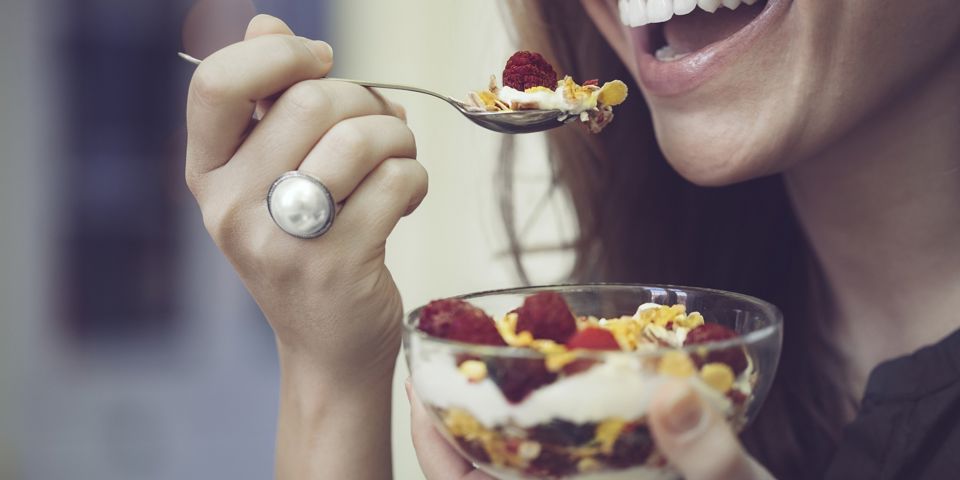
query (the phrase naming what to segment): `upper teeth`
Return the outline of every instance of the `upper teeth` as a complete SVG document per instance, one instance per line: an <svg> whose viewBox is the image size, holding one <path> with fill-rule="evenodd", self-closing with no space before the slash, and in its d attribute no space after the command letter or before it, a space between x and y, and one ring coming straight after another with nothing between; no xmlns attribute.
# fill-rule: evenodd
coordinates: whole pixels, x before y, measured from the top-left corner
<svg viewBox="0 0 960 480"><path fill-rule="evenodd" d="M620 15L622 23L628 26L636 27L652 23L658 23L667 21L675 15L685 15L690 13L697 7L713 14L721 5L732 10L737 8L741 4L753 5L758 0L619 0Z"/></svg>

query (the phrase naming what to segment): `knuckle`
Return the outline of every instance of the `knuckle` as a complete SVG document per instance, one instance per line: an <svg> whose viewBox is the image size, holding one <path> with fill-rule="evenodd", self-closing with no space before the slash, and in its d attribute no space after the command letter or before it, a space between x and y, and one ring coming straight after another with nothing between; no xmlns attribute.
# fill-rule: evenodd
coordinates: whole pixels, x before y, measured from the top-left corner
<svg viewBox="0 0 960 480"><path fill-rule="evenodd" d="M407 112L406 108L402 105L395 103L391 103L391 105L396 117L406 123L407 119Z"/></svg>
<svg viewBox="0 0 960 480"><path fill-rule="evenodd" d="M274 59L278 61L280 65L286 65L291 66L306 62L313 57L308 48L299 38L287 35L277 34L272 34L262 38L266 41L274 43L270 47Z"/></svg>
<svg viewBox="0 0 960 480"><path fill-rule="evenodd" d="M379 177L384 184L389 186L401 184L407 182L410 174L405 162L401 159L391 158L383 162L378 169Z"/></svg>
<svg viewBox="0 0 960 480"><path fill-rule="evenodd" d="M286 104L287 108L292 109L296 114L308 116L323 114L331 111L333 105L333 101L328 92L316 82L310 81L304 81L296 84L281 96L281 102Z"/></svg>
<svg viewBox="0 0 960 480"><path fill-rule="evenodd" d="M381 183L381 187L391 196L407 196L422 181L417 164L414 160L406 159L391 158L384 161L378 169L378 175Z"/></svg>
<svg viewBox="0 0 960 480"><path fill-rule="evenodd" d="M414 166L412 169L412 184L416 195L422 197L426 195L429 183L429 176L427 170L418 162L412 162Z"/></svg>
<svg viewBox="0 0 960 480"><path fill-rule="evenodd" d="M357 159L362 158L368 149L369 141L369 134L355 122L345 121L333 126L324 137L324 142L330 155L336 158L345 159Z"/></svg>
<svg viewBox="0 0 960 480"><path fill-rule="evenodd" d="M201 204L201 212L204 226L208 233L217 245L228 255L236 250L237 246L237 239L242 237L238 231L238 223L237 218L239 214L238 209L234 206L222 208L207 204Z"/></svg>
<svg viewBox="0 0 960 480"><path fill-rule="evenodd" d="M206 105L213 106L217 106L223 103L229 99L236 87L232 79L218 66L214 58L209 61L201 63L197 68L192 78L189 91L194 100Z"/></svg>
<svg viewBox="0 0 960 480"><path fill-rule="evenodd" d="M201 183L202 175L192 168L186 168L184 175L186 184L189 190L194 197L199 200L201 192Z"/></svg>
<svg viewBox="0 0 960 480"><path fill-rule="evenodd" d="M408 125L400 119L396 117L389 117L388 116L391 128L395 128L398 133L400 141L399 145L400 149L398 153L405 157L415 159L417 156L417 144L415 135Z"/></svg>

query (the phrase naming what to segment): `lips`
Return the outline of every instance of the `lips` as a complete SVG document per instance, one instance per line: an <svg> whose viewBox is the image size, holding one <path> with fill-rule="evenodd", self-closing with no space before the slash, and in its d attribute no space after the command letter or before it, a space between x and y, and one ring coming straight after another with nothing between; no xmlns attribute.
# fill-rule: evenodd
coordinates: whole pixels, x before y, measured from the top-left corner
<svg viewBox="0 0 960 480"><path fill-rule="evenodd" d="M648 94L660 97L680 96L693 91L717 75L741 56L750 54L751 49L774 31L788 10L792 0L619 0L620 19L628 28L634 44L639 78Z"/></svg>

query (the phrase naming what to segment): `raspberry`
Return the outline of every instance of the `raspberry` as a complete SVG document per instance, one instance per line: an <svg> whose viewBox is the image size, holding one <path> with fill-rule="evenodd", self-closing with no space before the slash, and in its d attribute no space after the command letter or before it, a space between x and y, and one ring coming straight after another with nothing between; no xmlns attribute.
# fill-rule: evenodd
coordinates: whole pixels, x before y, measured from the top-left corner
<svg viewBox="0 0 960 480"><path fill-rule="evenodd" d="M609 350L620 350L619 345L611 332L602 328L590 327L578 332L566 342L567 349Z"/></svg>
<svg viewBox="0 0 960 480"><path fill-rule="evenodd" d="M568 476L577 472L576 464L576 460L572 458L561 450L555 450L547 448L543 448L537 458L531 462L526 471L528 475L539 478L555 478Z"/></svg>
<svg viewBox="0 0 960 480"><path fill-rule="evenodd" d="M489 378L497 385L507 400L512 403L519 403L535 390L540 387L551 383L557 378L556 374L549 372L546 368L543 360L535 358L493 358L486 360Z"/></svg>
<svg viewBox="0 0 960 480"><path fill-rule="evenodd" d="M503 72L503 85L520 91L539 86L553 90L557 88L558 76L554 69L540 54L527 51L520 51L511 56Z"/></svg>
<svg viewBox="0 0 960 480"><path fill-rule="evenodd" d="M468 440L462 437L456 439L458 444L463 451L473 461L480 463L490 463L490 458L486 450L480 442L476 440Z"/></svg>
<svg viewBox="0 0 960 480"><path fill-rule="evenodd" d="M563 372L565 376L570 376L578 374L588 370L595 365L597 361L589 359L578 359L569 363L562 368L562 372Z"/></svg>
<svg viewBox="0 0 960 480"><path fill-rule="evenodd" d="M429 335L468 343L499 346L506 345L493 323L492 319L481 310L464 301L456 299L447 299L432 301L421 311L418 328Z"/></svg>
<svg viewBox="0 0 960 480"><path fill-rule="evenodd" d="M738 334L723 325L707 323L697 327L691 330L687 335L684 345L703 344L737 338ZM712 351L708 352L705 358L698 358L698 366L707 363L717 362L727 364L737 376L747 368L747 359L744 350L740 347L732 347L725 349Z"/></svg>
<svg viewBox="0 0 960 480"><path fill-rule="evenodd" d="M589 327L572 336L566 344L568 349L607 350L620 350L619 345L613 335L607 330L601 328ZM582 358L575 360L564 366L562 370L566 376L569 376L584 372L597 363L595 360Z"/></svg>
<svg viewBox="0 0 960 480"><path fill-rule="evenodd" d="M618 468L625 468L644 464L654 449L654 443L647 427L643 425L634 424L627 426L617 439L614 445L613 451L608 459L609 463Z"/></svg>
<svg viewBox="0 0 960 480"><path fill-rule="evenodd" d="M523 304L517 311L518 317L517 332L527 331L531 333L535 339L542 339L551 340L558 343L565 343L577 331L576 321L565 300L560 294L552 292L542 292L526 298Z"/></svg>
<svg viewBox="0 0 960 480"><path fill-rule="evenodd" d="M576 424L562 419L554 419L548 423L539 425L533 428L529 434L530 438L544 444L561 447L566 447L579 446L587 443L594 439L597 426L595 423Z"/></svg>

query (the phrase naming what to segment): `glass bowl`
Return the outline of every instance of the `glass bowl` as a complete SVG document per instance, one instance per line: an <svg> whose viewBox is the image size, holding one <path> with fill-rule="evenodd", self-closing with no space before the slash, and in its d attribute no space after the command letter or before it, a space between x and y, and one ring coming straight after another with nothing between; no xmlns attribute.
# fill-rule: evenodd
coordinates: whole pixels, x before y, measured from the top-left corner
<svg viewBox="0 0 960 480"><path fill-rule="evenodd" d="M646 409L657 386L670 379L683 378L707 401L723 413L736 431L744 429L758 412L775 375L782 342L782 316L777 307L753 297L716 290L667 286L613 284L590 284L523 288L476 293L459 297L497 319L523 304L525 298L539 292L561 293L576 315L609 318L633 315L641 304L684 305L687 312L701 312L704 322L722 324L740 336L721 341L678 347L659 346L636 352L572 350L547 370L552 355L525 348L475 345L429 336L417 328L422 307L409 313L404 322L404 349L415 391L431 415L438 430L470 463L499 479L567 478L578 479L663 479L679 477L658 451L646 425ZM742 350L746 367L735 374L733 383L718 385L708 379L708 363Z"/></svg>

